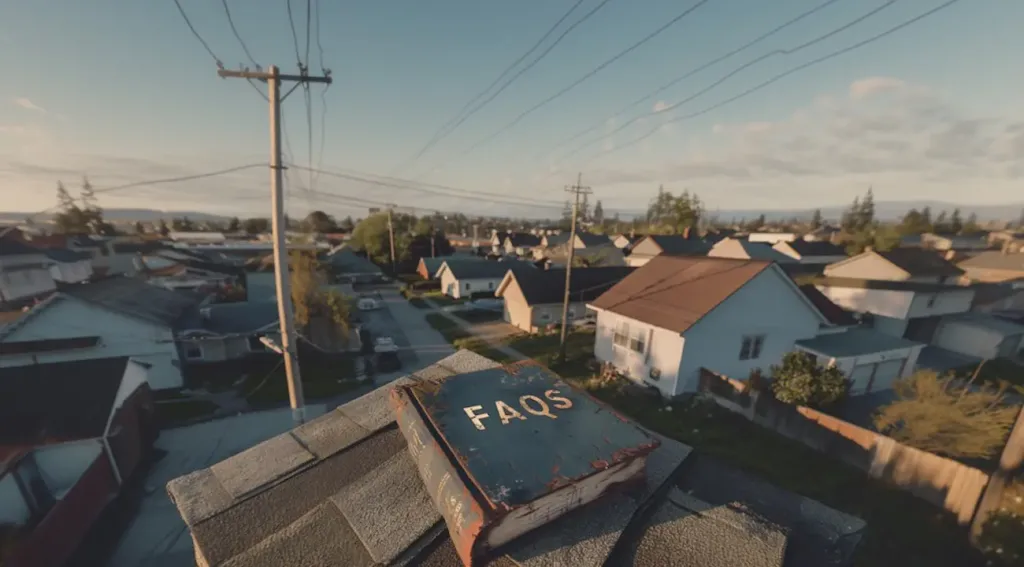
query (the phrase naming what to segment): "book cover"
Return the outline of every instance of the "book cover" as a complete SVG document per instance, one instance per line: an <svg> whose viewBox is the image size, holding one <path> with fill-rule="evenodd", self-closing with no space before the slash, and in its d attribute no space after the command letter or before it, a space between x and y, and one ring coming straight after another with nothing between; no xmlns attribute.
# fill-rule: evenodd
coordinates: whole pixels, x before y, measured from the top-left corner
<svg viewBox="0 0 1024 567"><path fill-rule="evenodd" d="M658 446L657 440L607 406L568 385L550 371L531 362L398 386L391 391L391 404L426 487L444 518L458 553L467 567L494 549L597 498L615 485L644 478L646 456Z"/></svg>

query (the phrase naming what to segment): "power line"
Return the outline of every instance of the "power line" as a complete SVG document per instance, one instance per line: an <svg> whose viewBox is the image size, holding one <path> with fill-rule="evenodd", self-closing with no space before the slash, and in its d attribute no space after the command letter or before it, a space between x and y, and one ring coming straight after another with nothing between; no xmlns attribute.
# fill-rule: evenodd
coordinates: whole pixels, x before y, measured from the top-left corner
<svg viewBox="0 0 1024 567"><path fill-rule="evenodd" d="M771 57L778 55L791 55L821 42L858 24L895 4L896 0L887 0L887 2L854 19L828 32L792 48L786 49L777 49L762 55L731 71L716 81L686 98L665 108L647 113L634 117L611 131L572 150L562 158L569 157L598 142L621 131L642 119L671 111L687 103L708 92L743 71Z"/></svg>
<svg viewBox="0 0 1024 567"><path fill-rule="evenodd" d="M865 46L890 35L941 11L955 4L961 0L947 0L946 2L932 9L869 38L792 68L738 94L696 112L668 120L637 138L606 151L599 152L593 155L590 159L634 145L654 135L665 125L685 121L706 114L752 94L786 77L795 73Z"/></svg>
<svg viewBox="0 0 1024 567"><path fill-rule="evenodd" d="M306 19L305 54L305 60L307 67L309 62L310 56L311 24L311 16L312 12L311 5L311 0L306 0Z"/></svg>
<svg viewBox="0 0 1024 567"><path fill-rule="evenodd" d="M299 41L295 26L291 0L287 0L286 6L288 14L288 18L292 36L296 58L301 71L304 65L299 48Z"/></svg>
<svg viewBox="0 0 1024 567"><path fill-rule="evenodd" d="M230 9L228 4L228 0L222 0L222 4L231 30L249 60L256 69L260 69L260 66L252 55L237 29L233 20Z"/></svg>
<svg viewBox="0 0 1024 567"><path fill-rule="evenodd" d="M216 55L207 43L198 32L189 19L179 0L173 0L179 12L192 33L200 43L215 62L218 68L223 68L221 61Z"/></svg>
<svg viewBox="0 0 1024 567"><path fill-rule="evenodd" d="M581 5L584 0L577 0L533 45L530 49L525 52L503 70L501 74L489 85L470 100L450 119L441 126L424 146L408 161L414 161L419 158L443 137L447 135L449 129L470 107L481 99L496 86L517 66L540 47L569 16Z"/></svg>
<svg viewBox="0 0 1024 567"><path fill-rule="evenodd" d="M93 194L98 194L150 185L156 185L188 181L218 176L259 167L267 167L267 163L254 163L220 170L185 176L157 179L135 182L93 190ZM60 204L36 212L28 216L25 220L30 220L42 215L61 208ZM0 239L10 232L14 227L10 227L0 232Z"/></svg>
<svg viewBox="0 0 1024 567"><path fill-rule="evenodd" d="M648 42L652 40L671 27L680 22L696 10L708 2L710 0L700 0L673 18L657 29L588 72L575 81L554 94L536 104L520 114L507 124L487 137L469 147L462 155L468 154L491 141L511 129L529 115L566 94L593 77L612 64Z"/></svg>
<svg viewBox="0 0 1024 567"><path fill-rule="evenodd" d="M506 81L493 93L458 120L448 131L432 144L428 144L427 148L417 155L422 156L427 149L452 133L467 120L491 102L526 72L542 60L557 46L578 26L587 20L608 4L612 0L603 0L592 9L562 32L543 52Z"/></svg>
<svg viewBox="0 0 1024 567"><path fill-rule="evenodd" d="M677 77L665 84L624 106L613 114L610 119L617 118L634 107L650 99L696 74L748 49L753 46L827 7L842 0L828 0L808 10L736 48L720 56L706 62ZM547 153L570 143L603 126L608 121L606 119L566 139L549 149Z"/></svg>

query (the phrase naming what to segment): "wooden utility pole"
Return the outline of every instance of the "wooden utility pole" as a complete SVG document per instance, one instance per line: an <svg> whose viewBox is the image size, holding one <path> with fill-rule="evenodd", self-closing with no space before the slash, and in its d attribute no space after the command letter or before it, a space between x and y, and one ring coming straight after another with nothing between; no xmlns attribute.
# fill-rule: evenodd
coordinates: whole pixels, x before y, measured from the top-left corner
<svg viewBox="0 0 1024 567"><path fill-rule="evenodd" d="M563 303L561 335L558 360L564 363L566 355L566 344L569 324L568 315L570 300L570 289L572 266L575 255L575 241L577 230L578 214L581 195L590 194L590 188L581 185L582 175L580 172L575 186L566 186L566 192L574 194L571 221L570 237L567 244L568 248L565 286Z"/></svg>
<svg viewBox="0 0 1024 567"><path fill-rule="evenodd" d="M295 329L293 306L291 298L286 231L283 201L283 171L285 167L281 162L281 102L299 85L310 83L320 83L331 84L331 76L309 76L304 69L301 75L281 75L277 66L272 65L265 71L235 71L220 69L217 74L223 78L238 78L267 82L270 117L270 155L273 252L278 309L281 335L281 348L287 380L290 404L294 421L298 424L305 423L305 405L296 345L297 334ZM294 83L293 88L282 96L280 87L284 81Z"/></svg>
<svg viewBox="0 0 1024 567"><path fill-rule="evenodd" d="M392 218L392 206L389 205L387 213L388 215L388 226L390 246L390 251L392 272L392 276L397 276L396 265L396 258L394 234Z"/></svg>

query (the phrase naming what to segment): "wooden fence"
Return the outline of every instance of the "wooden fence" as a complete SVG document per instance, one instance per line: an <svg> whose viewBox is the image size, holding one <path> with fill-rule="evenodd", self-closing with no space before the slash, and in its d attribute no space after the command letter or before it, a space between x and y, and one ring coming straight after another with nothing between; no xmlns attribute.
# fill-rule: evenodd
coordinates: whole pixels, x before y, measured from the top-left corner
<svg viewBox="0 0 1024 567"><path fill-rule="evenodd" d="M777 401L772 396L749 390L746 383L725 377L704 369L701 373L701 393L721 406L779 434L800 442L817 451L865 471L869 476L886 481L921 498L955 514L962 525L970 523L980 498L989 481L989 476L982 471L943 457L904 445L890 438L804 406L794 406Z"/></svg>

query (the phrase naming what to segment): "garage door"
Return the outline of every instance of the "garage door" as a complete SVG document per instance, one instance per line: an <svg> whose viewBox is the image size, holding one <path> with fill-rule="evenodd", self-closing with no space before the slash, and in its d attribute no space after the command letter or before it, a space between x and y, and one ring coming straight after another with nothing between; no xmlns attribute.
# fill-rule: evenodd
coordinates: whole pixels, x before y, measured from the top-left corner
<svg viewBox="0 0 1024 567"><path fill-rule="evenodd" d="M893 383L899 376L905 364L905 359L896 359L878 363L856 366L850 376L851 384L850 395L864 394L891 388Z"/></svg>

